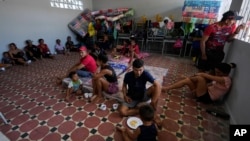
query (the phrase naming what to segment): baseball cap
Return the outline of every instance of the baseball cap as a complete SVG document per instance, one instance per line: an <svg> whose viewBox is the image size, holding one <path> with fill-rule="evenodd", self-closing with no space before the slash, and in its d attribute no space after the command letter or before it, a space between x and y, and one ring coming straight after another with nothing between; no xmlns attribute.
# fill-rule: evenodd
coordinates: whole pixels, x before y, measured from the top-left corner
<svg viewBox="0 0 250 141"><path fill-rule="evenodd" d="M34 42L33 41L29 39L25 41L27 44L30 43Z"/></svg>
<svg viewBox="0 0 250 141"><path fill-rule="evenodd" d="M78 49L81 51L87 51L87 48L84 46L82 46Z"/></svg>
<svg viewBox="0 0 250 141"><path fill-rule="evenodd" d="M223 14L223 18L228 19L240 20L244 17L243 16L239 16L238 13L239 12L234 11L230 11L232 10L228 11Z"/></svg>

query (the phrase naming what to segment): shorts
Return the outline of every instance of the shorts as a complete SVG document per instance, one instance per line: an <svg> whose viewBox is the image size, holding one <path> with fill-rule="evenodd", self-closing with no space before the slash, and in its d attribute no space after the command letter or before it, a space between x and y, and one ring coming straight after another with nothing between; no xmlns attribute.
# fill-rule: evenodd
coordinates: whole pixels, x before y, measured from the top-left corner
<svg viewBox="0 0 250 141"><path fill-rule="evenodd" d="M201 102L205 103L209 104L207 103L212 103L213 102L208 92L205 93L205 94L199 97L197 97L197 100Z"/></svg>
<svg viewBox="0 0 250 141"><path fill-rule="evenodd" d="M124 101L124 102L121 104L130 108L132 108L136 107L139 103L144 102L146 102L150 100L151 99L146 93L145 91L142 101L141 99L141 101L137 100L133 100L129 103L128 103Z"/></svg>
<svg viewBox="0 0 250 141"><path fill-rule="evenodd" d="M110 83L108 87L107 92L109 94L113 94L118 92L119 91L118 82L113 82L115 83Z"/></svg>

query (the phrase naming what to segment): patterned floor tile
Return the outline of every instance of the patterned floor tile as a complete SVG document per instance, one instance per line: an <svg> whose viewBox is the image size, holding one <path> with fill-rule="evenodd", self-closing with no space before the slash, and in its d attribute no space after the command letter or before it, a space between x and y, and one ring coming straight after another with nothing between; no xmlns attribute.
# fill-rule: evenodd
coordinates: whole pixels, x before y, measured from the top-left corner
<svg viewBox="0 0 250 141"><path fill-rule="evenodd" d="M94 141L121 141L121 133L115 130L115 126L127 127L126 123L127 117L121 117L117 111L112 109L112 105L118 101L110 99L102 101L108 108L104 111L98 109L98 105L90 103L81 96L73 96L68 103L64 99L66 92L64 88L55 84L55 77L64 74L67 69L79 59L78 53L73 53L69 56L57 55L55 60L45 59L33 63L29 66L25 67L21 66L15 66L0 74L0 111L7 117L8 123L6 126L0 119L0 131L4 134L11 140L27 141L31 140L52 141L64 141L68 140L77 141L81 140ZM193 140L210 141L228 141L229 122L206 113L206 108L213 106L197 102L186 86L184 88L173 90L167 93L162 93L158 104L157 113L163 123L163 127L159 132L158 141L189 141ZM157 67L168 68L168 72L167 76L163 76L163 86L169 85L181 79L181 75L189 76L194 74L197 70L193 67L193 63L187 59L164 56L157 54L152 54L151 56L144 59L146 64ZM218 108L223 108L223 106L218 106Z"/></svg>

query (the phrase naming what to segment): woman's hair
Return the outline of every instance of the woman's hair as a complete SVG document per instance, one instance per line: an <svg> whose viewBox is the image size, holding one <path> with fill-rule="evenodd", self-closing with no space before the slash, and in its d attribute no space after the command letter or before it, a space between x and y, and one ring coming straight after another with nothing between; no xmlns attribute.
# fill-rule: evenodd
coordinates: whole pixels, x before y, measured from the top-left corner
<svg viewBox="0 0 250 141"><path fill-rule="evenodd" d="M16 50L17 48L15 43L11 43L10 42L9 47L13 45L15 48Z"/></svg>
<svg viewBox="0 0 250 141"><path fill-rule="evenodd" d="M139 114L142 120L147 121L152 121L154 118L154 112L155 112L152 106L150 105L144 105L140 107L139 110Z"/></svg>
<svg viewBox="0 0 250 141"><path fill-rule="evenodd" d="M135 68L140 68L144 66L144 61L140 59L135 59L133 62L132 66Z"/></svg>
<svg viewBox="0 0 250 141"><path fill-rule="evenodd" d="M101 53L100 53L97 58L97 60L101 61L103 63L107 63L108 62L108 58L107 55L105 55Z"/></svg>
<svg viewBox="0 0 250 141"><path fill-rule="evenodd" d="M74 71L73 71L69 73L69 78L71 78L72 79L75 74L78 74Z"/></svg>
<svg viewBox="0 0 250 141"><path fill-rule="evenodd" d="M221 63L219 64L214 68L216 68L221 71L221 72L225 74L229 74L231 70L231 68L236 68L236 64L234 63L229 63L231 64L225 63Z"/></svg>

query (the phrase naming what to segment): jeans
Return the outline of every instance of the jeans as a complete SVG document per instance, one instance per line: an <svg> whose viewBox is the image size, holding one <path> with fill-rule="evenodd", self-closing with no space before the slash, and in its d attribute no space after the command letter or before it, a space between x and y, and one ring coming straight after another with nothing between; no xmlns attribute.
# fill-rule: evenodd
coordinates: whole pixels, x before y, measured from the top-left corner
<svg viewBox="0 0 250 141"><path fill-rule="evenodd" d="M79 77L92 77L92 73L88 71L81 70L77 70L77 73Z"/></svg>

